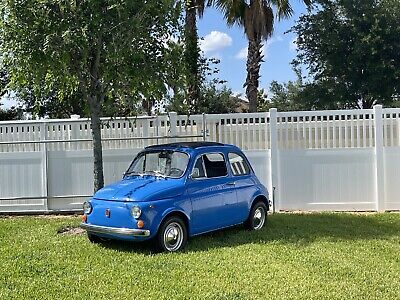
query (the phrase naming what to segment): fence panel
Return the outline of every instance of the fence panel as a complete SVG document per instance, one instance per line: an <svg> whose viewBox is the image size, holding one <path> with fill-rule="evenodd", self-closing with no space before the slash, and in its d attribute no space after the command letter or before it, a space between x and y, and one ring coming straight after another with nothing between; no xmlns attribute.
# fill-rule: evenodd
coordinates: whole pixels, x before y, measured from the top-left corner
<svg viewBox="0 0 400 300"><path fill-rule="evenodd" d="M374 116L372 108L367 110L320 111L290 112L278 112L278 135L279 139L278 144L280 149L325 149L348 148L365 148L374 147Z"/></svg>
<svg viewBox="0 0 400 300"><path fill-rule="evenodd" d="M206 115L207 137L208 140L222 143L234 144L244 150L264 150L270 148L269 119L269 113L251 113L247 114L228 114Z"/></svg>
<svg viewBox="0 0 400 300"><path fill-rule="evenodd" d="M356 211L375 210L375 199L374 156L373 149L328 149L324 150L316 149L310 149L308 150L283 150L279 152L279 181L277 191L280 200L279 205L279 210L305 210L316 211L335 210Z"/></svg>
<svg viewBox="0 0 400 300"><path fill-rule="evenodd" d="M385 194L385 210L400 210L400 151L400 147L387 147L384 151L385 186L384 188Z"/></svg>
<svg viewBox="0 0 400 300"><path fill-rule="evenodd" d="M10 212L11 211L25 211L29 210L44 211L46 208L45 198L41 198L45 193L43 182L44 181L43 164L41 152L17 152L0 153L0 199L4 198L7 200L0 200L0 211Z"/></svg>
<svg viewBox="0 0 400 300"><path fill-rule="evenodd" d="M136 153L148 145L182 141L197 141L206 140L237 145L244 150L260 180L268 187L278 209L289 210L400 210L400 109L377 106L373 109L359 110L278 112L272 108L270 112L254 113L180 116L172 112L167 115L146 117L102 119L102 130L105 183L110 183L119 180ZM93 190L93 165L90 119L69 119L65 120L44 120L0 122L0 212L19 211L76 210L81 208L81 203L91 195Z"/></svg>

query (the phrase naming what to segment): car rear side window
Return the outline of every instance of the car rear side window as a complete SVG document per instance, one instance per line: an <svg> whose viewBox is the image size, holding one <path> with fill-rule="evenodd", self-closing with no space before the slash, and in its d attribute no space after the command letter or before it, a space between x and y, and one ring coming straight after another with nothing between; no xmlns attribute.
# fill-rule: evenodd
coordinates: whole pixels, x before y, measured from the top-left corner
<svg viewBox="0 0 400 300"><path fill-rule="evenodd" d="M192 178L198 179L203 178L211 178L222 177L227 175L227 169L225 160L223 155L219 153L207 153L209 154L204 154L198 157L193 168L192 174Z"/></svg>
<svg viewBox="0 0 400 300"><path fill-rule="evenodd" d="M219 153L209 153L203 155L203 160L207 178L209 178L222 177L227 175L227 172L226 163L223 155Z"/></svg>
<svg viewBox="0 0 400 300"><path fill-rule="evenodd" d="M241 155L234 153L230 153L228 154L229 162L233 175L237 176L250 174L250 168L246 161Z"/></svg>

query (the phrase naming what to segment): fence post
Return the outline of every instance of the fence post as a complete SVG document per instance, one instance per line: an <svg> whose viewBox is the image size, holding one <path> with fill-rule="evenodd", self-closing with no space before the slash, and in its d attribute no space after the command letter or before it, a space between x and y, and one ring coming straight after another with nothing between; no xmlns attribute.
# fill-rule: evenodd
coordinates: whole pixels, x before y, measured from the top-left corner
<svg viewBox="0 0 400 300"><path fill-rule="evenodd" d="M269 111L270 124L270 171L269 177L270 179L269 186L270 200L272 197L273 208L273 212L280 210L280 200L278 196L279 195L279 191L277 186L278 182L278 146L277 141L278 143L277 136L277 109L272 107Z"/></svg>
<svg viewBox="0 0 400 300"><path fill-rule="evenodd" d="M79 125L77 122L72 122L71 125L70 139L78 139ZM69 150L78 150L79 144L75 142L71 143L67 143L69 144ZM75 114L70 116L71 120L79 120L80 116Z"/></svg>
<svg viewBox="0 0 400 300"><path fill-rule="evenodd" d="M49 210L48 201L48 189L49 191L48 184L48 160L47 143L41 143L40 146L41 155L42 167L42 195L44 198L44 202L45 210L47 211ZM41 141L45 141L47 137L46 131L47 123L43 120L40 125L40 139Z"/></svg>
<svg viewBox="0 0 400 300"><path fill-rule="evenodd" d="M207 129L207 122L206 115L204 112L202 115L202 129L203 141L206 141L207 139L208 130Z"/></svg>
<svg viewBox="0 0 400 300"><path fill-rule="evenodd" d="M149 145L149 141L151 140L147 139L151 136L149 134L150 120L146 118L146 119L143 120L142 129L143 127L143 138L144 136L143 143L143 147L147 147Z"/></svg>
<svg viewBox="0 0 400 300"><path fill-rule="evenodd" d="M373 107L374 113L374 133L375 147L374 151L375 157L375 196L376 210L380 212L385 211L385 198L384 187L385 183L384 176L384 158L383 135L383 126L382 109L382 105L376 105Z"/></svg>
<svg viewBox="0 0 400 300"><path fill-rule="evenodd" d="M171 142L175 142L175 138L177 135L177 113L175 112L170 112L169 114L170 128Z"/></svg>

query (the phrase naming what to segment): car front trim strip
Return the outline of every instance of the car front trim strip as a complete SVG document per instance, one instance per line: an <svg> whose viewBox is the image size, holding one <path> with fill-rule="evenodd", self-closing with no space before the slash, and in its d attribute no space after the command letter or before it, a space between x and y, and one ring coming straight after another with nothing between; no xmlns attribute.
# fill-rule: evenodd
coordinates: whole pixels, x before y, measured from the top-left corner
<svg viewBox="0 0 400 300"><path fill-rule="evenodd" d="M88 231L89 232L103 234L112 234L124 236L137 236L146 237L150 236L150 230L137 229L123 228L110 227L95 225L85 223L81 223L80 227Z"/></svg>

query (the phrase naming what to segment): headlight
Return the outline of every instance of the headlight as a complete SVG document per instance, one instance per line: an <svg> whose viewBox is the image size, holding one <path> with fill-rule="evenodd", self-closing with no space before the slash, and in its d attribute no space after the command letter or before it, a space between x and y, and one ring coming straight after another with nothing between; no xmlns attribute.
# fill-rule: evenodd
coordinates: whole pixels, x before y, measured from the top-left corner
<svg viewBox="0 0 400 300"><path fill-rule="evenodd" d="M92 211L92 207L91 203L86 201L86 202L83 203L83 210L85 214L90 214Z"/></svg>
<svg viewBox="0 0 400 300"><path fill-rule="evenodd" d="M141 208L138 206L132 206L131 210L130 210L132 217L135 217L133 218L138 219L140 217L141 213Z"/></svg>

